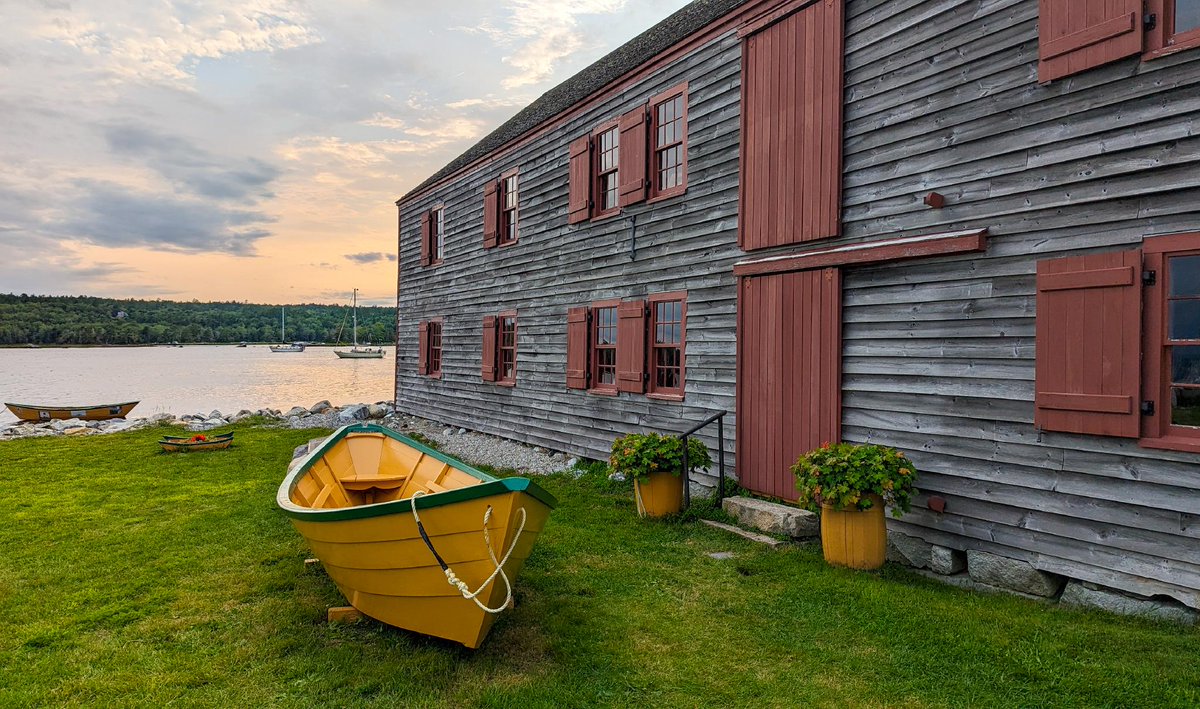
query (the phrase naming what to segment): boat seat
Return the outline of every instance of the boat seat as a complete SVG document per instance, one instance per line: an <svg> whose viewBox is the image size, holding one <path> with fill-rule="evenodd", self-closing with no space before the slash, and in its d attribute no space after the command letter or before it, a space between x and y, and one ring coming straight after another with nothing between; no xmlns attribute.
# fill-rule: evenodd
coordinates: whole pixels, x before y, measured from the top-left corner
<svg viewBox="0 0 1200 709"><path fill-rule="evenodd" d="M348 490L354 490L358 491L367 490L373 488L385 490L397 489L403 486L410 478L406 475L398 476L359 476L352 478L341 480L343 487Z"/></svg>

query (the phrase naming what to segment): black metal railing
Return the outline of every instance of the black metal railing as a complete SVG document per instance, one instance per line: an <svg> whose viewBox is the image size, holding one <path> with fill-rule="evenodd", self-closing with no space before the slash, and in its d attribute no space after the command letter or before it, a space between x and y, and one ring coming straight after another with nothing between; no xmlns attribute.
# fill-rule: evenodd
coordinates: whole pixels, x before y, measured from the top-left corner
<svg viewBox="0 0 1200 709"><path fill-rule="evenodd" d="M716 413L690 429L679 436L683 445L683 467L682 471L684 503L686 509L690 504L690 493L688 440L693 434L714 422L718 424L718 460L719 480L716 492L716 502L718 506L721 504L725 485L724 436L723 418L728 414L723 410Z"/></svg>

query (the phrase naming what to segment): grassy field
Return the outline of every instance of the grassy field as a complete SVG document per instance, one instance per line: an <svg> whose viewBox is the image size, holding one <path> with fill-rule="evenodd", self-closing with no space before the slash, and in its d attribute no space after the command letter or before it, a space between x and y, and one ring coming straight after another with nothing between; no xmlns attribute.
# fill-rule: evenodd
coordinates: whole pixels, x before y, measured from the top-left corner
<svg viewBox="0 0 1200 709"><path fill-rule="evenodd" d="M235 449L208 454L168 455L156 451L157 430L80 439L38 439L0 443L0 481L4 494L0 545L0 706L95 706L678 707L895 706L1194 707L1200 705L1200 630L1054 608L1016 598L979 595L945 587L894 567L872 575L828 568L813 545L772 551L697 524L640 522L628 491L597 477L551 476L544 483L561 501L519 581L518 606L501 617L484 647L477 652L368 622L343 627L324 623L326 607L345 603L320 568L305 567L306 545L274 506L274 493L293 448L316 433L238 427ZM729 561L706 556L715 551L735 552Z"/></svg>

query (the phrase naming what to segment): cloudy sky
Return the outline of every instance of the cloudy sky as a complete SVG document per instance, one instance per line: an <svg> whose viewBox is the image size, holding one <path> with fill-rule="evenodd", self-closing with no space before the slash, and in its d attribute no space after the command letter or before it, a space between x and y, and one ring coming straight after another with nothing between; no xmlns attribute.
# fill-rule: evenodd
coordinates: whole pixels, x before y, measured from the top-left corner
<svg viewBox="0 0 1200 709"><path fill-rule="evenodd" d="M686 4L686 0L361 0L0 0L0 293L73 294L167 299L236 300L271 303L344 302L354 286L368 303L395 303L395 199L552 86Z"/></svg>

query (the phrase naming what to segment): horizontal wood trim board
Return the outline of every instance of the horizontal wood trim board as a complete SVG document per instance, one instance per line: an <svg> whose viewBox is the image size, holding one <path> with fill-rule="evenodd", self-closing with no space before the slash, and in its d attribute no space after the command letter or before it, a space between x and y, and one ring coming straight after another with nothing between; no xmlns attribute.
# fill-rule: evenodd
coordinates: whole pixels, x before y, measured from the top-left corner
<svg viewBox="0 0 1200 709"><path fill-rule="evenodd" d="M988 231L984 229L977 231L945 238L916 237L908 239L886 241L875 244L857 245L759 261L741 263L734 265L734 275L741 277L851 265L875 264L916 258L986 251Z"/></svg>
<svg viewBox="0 0 1200 709"><path fill-rule="evenodd" d="M745 25L738 30L737 37L743 39L764 29L809 5L828 0L792 0L781 7L748 21Z"/></svg>
<svg viewBox="0 0 1200 709"><path fill-rule="evenodd" d="M1137 18L1136 13L1130 13L1091 26L1085 29L1055 40L1045 43L1042 50L1042 56L1043 60L1051 59L1101 42L1135 30L1137 26Z"/></svg>
<svg viewBox="0 0 1200 709"><path fill-rule="evenodd" d="M1101 413L1128 414L1133 412L1131 396L1060 393L1044 393L1038 392L1036 407L1043 409L1049 409L1071 411L1081 411Z"/></svg>
<svg viewBox="0 0 1200 709"><path fill-rule="evenodd" d="M1089 288L1126 287L1134 284L1134 269L1130 267L1115 268L1042 275L1037 286L1040 291L1075 290Z"/></svg>

